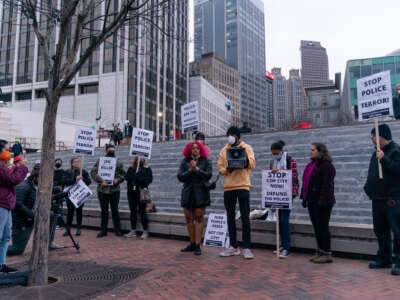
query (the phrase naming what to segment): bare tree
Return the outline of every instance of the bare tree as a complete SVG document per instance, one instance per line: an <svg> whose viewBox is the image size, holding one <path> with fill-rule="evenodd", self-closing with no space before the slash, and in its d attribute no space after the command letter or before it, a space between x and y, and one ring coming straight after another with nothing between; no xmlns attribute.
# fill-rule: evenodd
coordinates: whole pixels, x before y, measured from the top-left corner
<svg viewBox="0 0 400 300"><path fill-rule="evenodd" d="M12 6L20 11L23 17L27 18L37 38L45 68L45 74L48 81L48 87L45 91L46 105L44 116L40 176L37 201L35 208L35 218L33 247L30 260L30 272L27 285L46 285L48 280L48 262L49 225L53 180L53 167L55 147L56 119L60 96L94 52L103 43L113 42L112 37L118 35L125 26L134 27L140 24L148 24L162 31L156 19L162 17L166 10L172 9L178 0L118 0L119 7L115 10L115 0L3 0L5 7ZM100 14L92 14L99 6L103 7ZM100 22L100 26L91 26L95 22ZM170 35L165 30L163 34Z"/></svg>

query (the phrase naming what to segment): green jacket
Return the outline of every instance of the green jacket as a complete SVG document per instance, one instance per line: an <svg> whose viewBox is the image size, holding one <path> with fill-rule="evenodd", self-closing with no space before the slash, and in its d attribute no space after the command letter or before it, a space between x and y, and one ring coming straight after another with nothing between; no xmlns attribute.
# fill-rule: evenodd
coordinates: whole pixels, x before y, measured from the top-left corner
<svg viewBox="0 0 400 300"><path fill-rule="evenodd" d="M118 184L117 185L102 187L101 184L103 180L98 174L98 170L99 160L97 160L90 173L91 176L94 181L98 183L97 192L108 194L114 193L120 191L120 185L125 179L125 175L126 175L123 164L118 158L117 161L117 165L116 167L115 178L113 178L118 180Z"/></svg>

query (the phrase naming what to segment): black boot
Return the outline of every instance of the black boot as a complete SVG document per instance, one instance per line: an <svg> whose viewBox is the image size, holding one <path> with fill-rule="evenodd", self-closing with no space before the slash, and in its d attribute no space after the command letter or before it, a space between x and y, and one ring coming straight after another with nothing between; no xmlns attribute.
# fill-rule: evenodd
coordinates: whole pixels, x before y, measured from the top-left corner
<svg viewBox="0 0 400 300"><path fill-rule="evenodd" d="M396 276L400 276L400 264L396 263L394 267L392 268L391 273L392 275Z"/></svg>
<svg viewBox="0 0 400 300"><path fill-rule="evenodd" d="M101 238L105 236L107 236L107 231L101 231L97 234L97 238Z"/></svg>
<svg viewBox="0 0 400 300"><path fill-rule="evenodd" d="M370 269L379 269L390 268L392 267L392 263L390 262L385 262L381 260L378 259L370 263L369 266Z"/></svg>
<svg viewBox="0 0 400 300"><path fill-rule="evenodd" d="M16 273L18 270L14 268L8 266L4 264L5 265L0 265L0 273Z"/></svg>
<svg viewBox="0 0 400 300"><path fill-rule="evenodd" d="M123 235L120 230L115 230L115 235L119 237L123 236Z"/></svg>
<svg viewBox="0 0 400 300"><path fill-rule="evenodd" d="M80 226L78 226L76 232L76 236L80 236L81 234L81 230Z"/></svg>
<svg viewBox="0 0 400 300"><path fill-rule="evenodd" d="M65 237L69 236L70 228L71 227L66 227L66 229L63 235Z"/></svg>
<svg viewBox="0 0 400 300"><path fill-rule="evenodd" d="M181 252L191 252L195 251L195 246L197 246L193 243L190 243L188 246L182 249L181 248Z"/></svg>
<svg viewBox="0 0 400 300"><path fill-rule="evenodd" d="M195 247L194 251L194 255L201 255L201 251L200 244L196 244Z"/></svg>

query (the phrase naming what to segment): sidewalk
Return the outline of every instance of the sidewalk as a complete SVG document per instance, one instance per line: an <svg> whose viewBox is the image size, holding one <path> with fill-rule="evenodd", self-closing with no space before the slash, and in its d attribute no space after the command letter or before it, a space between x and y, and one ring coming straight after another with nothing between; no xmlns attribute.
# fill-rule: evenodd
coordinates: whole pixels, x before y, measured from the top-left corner
<svg viewBox="0 0 400 300"><path fill-rule="evenodd" d="M389 269L379 270L368 270L368 261L335 258L333 264L317 265L308 261L309 255L293 253L286 260L279 260L273 255L272 250L254 249L255 260L245 260L241 257L221 258L217 256L221 248L202 247L203 255L199 257L189 254L179 252L188 242L151 237L147 240L119 238L112 233L101 239L96 238L97 231L83 230L83 235L77 238L81 247L81 253L77 254L75 249L71 248L50 252L50 260L91 261L100 264L121 265L140 268L150 268L151 271L95 299L99 300L120 299L147 299L151 300L166 299L255 299L276 299L280 300L305 299L353 299L384 299L393 300L400 299L400 277L391 276ZM20 263L30 258L30 246L23 257L8 257L8 264ZM57 230L56 243L69 246L72 241L61 236L63 232Z"/></svg>

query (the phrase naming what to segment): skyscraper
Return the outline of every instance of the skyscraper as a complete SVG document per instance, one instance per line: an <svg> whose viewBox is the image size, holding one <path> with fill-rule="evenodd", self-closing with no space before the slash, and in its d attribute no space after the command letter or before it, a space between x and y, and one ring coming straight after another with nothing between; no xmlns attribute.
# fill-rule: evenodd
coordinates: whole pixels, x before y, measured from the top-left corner
<svg viewBox="0 0 400 300"><path fill-rule="evenodd" d="M195 37L195 59L199 59L205 54L213 52L224 58L228 64L239 71L241 77L240 81L241 85L241 102L240 106L241 116L241 121L246 122L255 130L260 130L267 128L267 102L265 72L265 39L264 8L262 0L195 0L195 19L194 23Z"/></svg>
<svg viewBox="0 0 400 300"><path fill-rule="evenodd" d="M303 82L305 88L319 86L332 85L333 83L329 78L329 69L327 52L325 48L321 46L321 42L311 41L301 41L300 52L301 50L301 62L302 64L301 75Z"/></svg>
<svg viewBox="0 0 400 300"><path fill-rule="evenodd" d="M271 71L274 77L273 84L273 100L274 122L274 128L281 130L286 129L287 120L289 119L289 113L290 109L288 101L287 90L287 83L286 79L281 72L281 68L273 68Z"/></svg>
<svg viewBox="0 0 400 300"><path fill-rule="evenodd" d="M298 122L307 121L305 120L307 113L308 105L306 105L306 99L304 95L302 78L301 80L300 75L300 71L297 69L293 69L289 71L289 78L287 81L287 92L289 111L289 119L290 123L294 123Z"/></svg>

